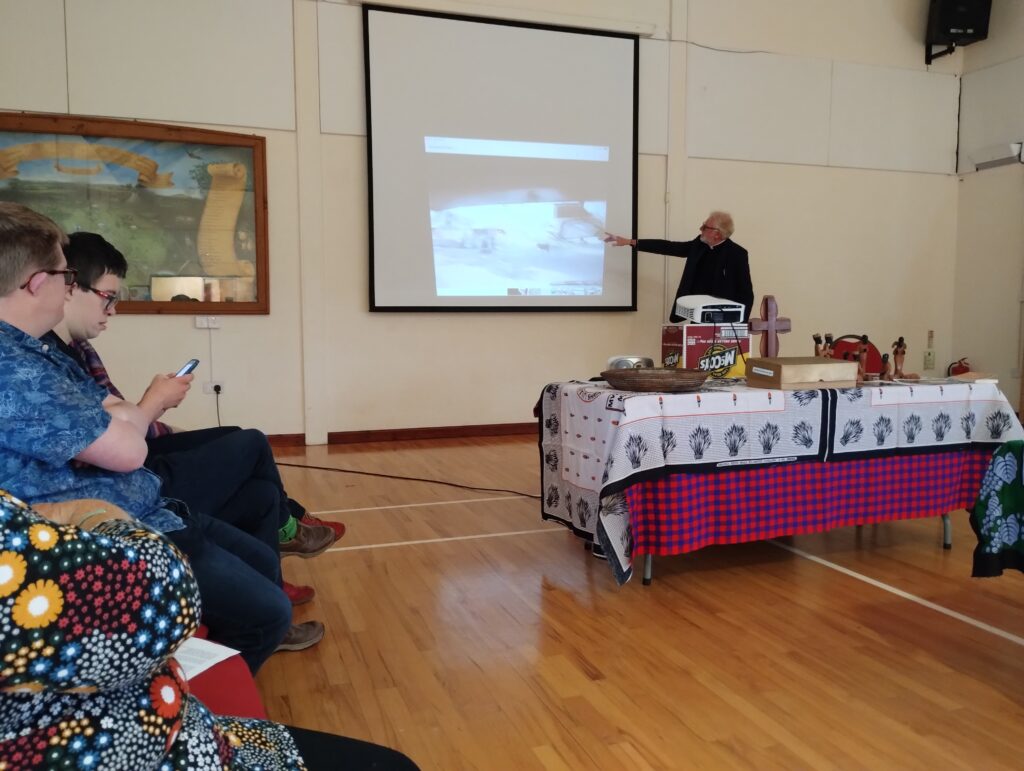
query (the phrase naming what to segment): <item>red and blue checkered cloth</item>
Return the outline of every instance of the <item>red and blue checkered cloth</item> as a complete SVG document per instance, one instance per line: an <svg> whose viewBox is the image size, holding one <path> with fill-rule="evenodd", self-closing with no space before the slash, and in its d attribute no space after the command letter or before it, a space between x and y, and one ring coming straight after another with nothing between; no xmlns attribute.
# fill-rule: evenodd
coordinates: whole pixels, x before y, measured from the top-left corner
<svg viewBox="0 0 1024 771"><path fill-rule="evenodd" d="M939 516L973 504L993 449L978 448L969 450L881 457L825 463L812 462L758 467L727 474L676 474L631 486L625 491L630 511L634 554L671 555L685 553L715 544L729 544L824 531L839 527L892 520Z"/></svg>

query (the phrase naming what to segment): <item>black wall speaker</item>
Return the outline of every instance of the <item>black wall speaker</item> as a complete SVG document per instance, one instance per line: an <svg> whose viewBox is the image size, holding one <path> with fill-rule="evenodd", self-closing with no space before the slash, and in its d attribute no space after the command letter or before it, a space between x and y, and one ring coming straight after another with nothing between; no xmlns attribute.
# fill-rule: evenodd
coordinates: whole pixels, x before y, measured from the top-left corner
<svg viewBox="0 0 1024 771"><path fill-rule="evenodd" d="M991 0L931 0L929 10L926 44L963 46L987 38L991 6Z"/></svg>

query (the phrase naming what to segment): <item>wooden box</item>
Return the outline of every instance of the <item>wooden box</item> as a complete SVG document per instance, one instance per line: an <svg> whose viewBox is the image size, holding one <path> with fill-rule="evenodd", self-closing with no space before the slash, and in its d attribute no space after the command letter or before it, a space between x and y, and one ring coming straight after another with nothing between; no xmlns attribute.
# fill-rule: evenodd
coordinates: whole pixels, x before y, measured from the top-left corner
<svg viewBox="0 0 1024 771"><path fill-rule="evenodd" d="M776 357L774 358L749 358L746 363L746 377L748 386L763 388L773 388L781 390L799 390L819 388L848 388L856 386L858 367L857 362L813 357Z"/></svg>

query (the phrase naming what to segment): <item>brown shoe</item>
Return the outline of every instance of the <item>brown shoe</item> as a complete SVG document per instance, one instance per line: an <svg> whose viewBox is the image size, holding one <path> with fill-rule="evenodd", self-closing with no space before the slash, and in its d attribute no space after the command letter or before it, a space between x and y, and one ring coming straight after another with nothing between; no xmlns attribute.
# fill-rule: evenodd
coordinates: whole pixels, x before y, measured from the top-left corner
<svg viewBox="0 0 1024 771"><path fill-rule="evenodd" d="M280 553L282 557L291 556L296 556L308 559L319 555L329 548L335 540L334 532L331 528L324 526L309 526L298 522L296 534L294 538L288 541L280 543Z"/></svg>
<svg viewBox="0 0 1024 771"><path fill-rule="evenodd" d="M300 523L312 526L320 525L330 527L334 532L336 541L341 539L344 535L346 531L346 527L344 523L327 520L324 520L309 513L305 512L299 519Z"/></svg>
<svg viewBox="0 0 1024 771"><path fill-rule="evenodd" d="M321 641L325 632L324 625L318 621L310 621L299 624L292 624L282 641L274 652L287 651L299 651L312 647Z"/></svg>

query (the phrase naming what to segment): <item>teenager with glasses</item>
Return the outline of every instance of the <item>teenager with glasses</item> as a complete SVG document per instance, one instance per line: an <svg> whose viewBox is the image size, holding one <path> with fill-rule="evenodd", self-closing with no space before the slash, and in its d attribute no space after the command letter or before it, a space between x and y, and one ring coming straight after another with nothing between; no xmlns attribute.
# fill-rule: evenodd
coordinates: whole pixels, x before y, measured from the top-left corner
<svg viewBox="0 0 1024 771"><path fill-rule="evenodd" d="M186 501L191 510L212 516L259 540L277 556L316 557L336 541L333 528L294 518L267 437L259 430L228 427L183 432L158 421L167 405L180 403L193 376L177 377L157 374L138 404L144 409L151 406L146 467L158 475L163 482L161 494ZM80 232L72 234L63 250L71 267L77 268L87 291L76 291L67 301L64 321L55 329L55 340L97 383L119 398L124 398L111 381L101 359L90 342L106 329L128 265L124 255L99 234ZM292 626L278 649L299 651L316 643L323 635L323 626L317 621ZM283 581L278 564L266 577L281 587L293 605L313 600L315 589Z"/></svg>
<svg viewBox="0 0 1024 771"><path fill-rule="evenodd" d="M66 307L88 300L94 303L100 318L105 299L88 292L69 291L63 232L51 220L20 205L0 202L0 394L0 488L31 504L98 498L121 507L148 528L166 534L189 558L198 578L207 619L206 586L226 596L227 613L209 616L209 629L218 629L220 640L238 650L254 672L278 646L291 626L291 606L285 594L262 571L280 571L279 557L255 539L161 494L161 479L143 467L147 453L145 434L153 413L109 393L67 356L47 332L62 325ZM185 379L168 384L160 408L182 395L188 384ZM99 278L83 272L78 276L84 284L108 290Z"/></svg>
<svg viewBox="0 0 1024 771"><path fill-rule="evenodd" d="M639 251L688 258L674 299L687 295L702 294L742 303L745 307L744 321L749 319L754 297L750 274L748 252L730 239L734 229L732 217L726 212L712 211L701 225L699 235L691 241L679 242L655 239L633 239L607 233L605 241L616 246L633 246ZM684 319L677 315L674 300L669 320L679 322Z"/></svg>
<svg viewBox="0 0 1024 771"><path fill-rule="evenodd" d="M117 304L119 300L118 294L115 292L99 289L95 287L78 284L78 287L82 290L91 292L102 298L103 302L103 312L110 312Z"/></svg>

